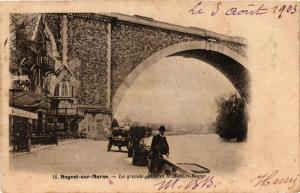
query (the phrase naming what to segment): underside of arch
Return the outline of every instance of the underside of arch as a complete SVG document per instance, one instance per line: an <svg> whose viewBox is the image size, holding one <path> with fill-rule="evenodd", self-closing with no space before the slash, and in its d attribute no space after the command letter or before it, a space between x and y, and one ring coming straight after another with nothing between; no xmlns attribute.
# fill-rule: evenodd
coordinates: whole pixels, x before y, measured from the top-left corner
<svg viewBox="0 0 300 193"><path fill-rule="evenodd" d="M114 113L119 105L122 99L126 92L137 78L142 73L149 67L160 60L165 57L172 56L180 56L198 59L203 61L209 64L214 67L227 77L237 90L242 98L247 102L249 101L249 95L248 91L249 83L249 73L246 67L246 59L232 50L228 48L223 45L217 44L213 42L201 41L194 41L188 42L180 43L167 47L155 53L149 57L141 63L130 73L119 87L112 100L112 109Z"/></svg>

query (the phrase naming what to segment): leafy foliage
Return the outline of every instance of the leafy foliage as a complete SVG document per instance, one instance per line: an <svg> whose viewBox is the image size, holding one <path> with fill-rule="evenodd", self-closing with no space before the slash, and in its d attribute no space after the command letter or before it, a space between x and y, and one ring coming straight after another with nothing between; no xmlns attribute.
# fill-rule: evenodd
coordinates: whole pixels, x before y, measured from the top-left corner
<svg viewBox="0 0 300 193"><path fill-rule="evenodd" d="M245 140L247 132L247 116L245 103L243 99L234 94L228 99L222 98L218 105L219 106L217 120L216 119L216 124L217 132L222 139L228 140L236 138L238 140L236 141L241 141Z"/></svg>

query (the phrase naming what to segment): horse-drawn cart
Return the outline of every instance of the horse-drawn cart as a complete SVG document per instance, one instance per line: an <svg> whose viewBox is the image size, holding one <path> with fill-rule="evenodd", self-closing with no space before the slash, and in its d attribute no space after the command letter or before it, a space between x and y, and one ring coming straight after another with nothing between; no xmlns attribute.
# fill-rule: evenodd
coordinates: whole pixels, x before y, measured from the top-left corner
<svg viewBox="0 0 300 193"><path fill-rule="evenodd" d="M123 146L126 146L128 149L129 139L129 135L128 131L121 128L119 128L114 130L113 130L111 134L109 134L108 139L109 140L108 147L108 151L110 151L112 147L113 146L117 146L120 152Z"/></svg>

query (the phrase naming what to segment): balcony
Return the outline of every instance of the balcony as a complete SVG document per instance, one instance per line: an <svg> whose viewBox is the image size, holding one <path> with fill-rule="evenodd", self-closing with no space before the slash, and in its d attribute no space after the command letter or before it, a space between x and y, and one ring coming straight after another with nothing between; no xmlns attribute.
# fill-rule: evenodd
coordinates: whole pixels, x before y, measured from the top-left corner
<svg viewBox="0 0 300 193"><path fill-rule="evenodd" d="M60 108L56 109L50 109L49 114L53 115L66 116L78 116L83 117L84 115L84 109L80 108Z"/></svg>

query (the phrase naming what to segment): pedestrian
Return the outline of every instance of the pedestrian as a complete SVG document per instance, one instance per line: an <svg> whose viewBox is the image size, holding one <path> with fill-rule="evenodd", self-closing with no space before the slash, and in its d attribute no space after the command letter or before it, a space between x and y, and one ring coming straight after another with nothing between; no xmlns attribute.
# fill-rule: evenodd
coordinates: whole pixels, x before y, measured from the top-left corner
<svg viewBox="0 0 300 193"><path fill-rule="evenodd" d="M159 130L159 134L155 135L152 140L150 152L150 156L149 154L150 159L149 174L151 176L156 177L161 173L163 166L163 155L169 156L169 146L167 140L165 136L166 129L164 126L160 126L158 130Z"/></svg>
<svg viewBox="0 0 300 193"><path fill-rule="evenodd" d="M13 146L13 152L16 152L18 150L19 146L20 135L19 132L15 132L14 134L13 132L12 138L13 136L12 140Z"/></svg>

